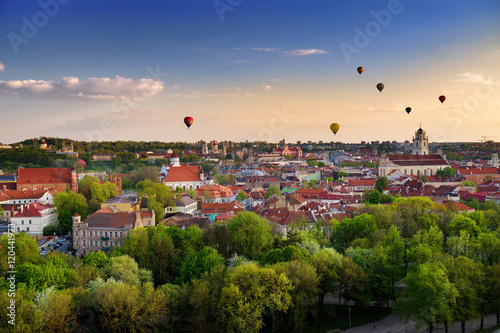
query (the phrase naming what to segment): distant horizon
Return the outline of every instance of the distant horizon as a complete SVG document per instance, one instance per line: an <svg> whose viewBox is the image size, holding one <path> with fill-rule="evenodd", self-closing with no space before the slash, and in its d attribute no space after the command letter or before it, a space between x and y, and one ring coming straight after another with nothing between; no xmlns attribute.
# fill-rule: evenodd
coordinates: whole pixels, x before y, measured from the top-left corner
<svg viewBox="0 0 500 333"><path fill-rule="evenodd" d="M88 143L93 141L78 140L67 137L61 137L41 136L43 137L31 138L27 138L23 140L11 143L1 143L2 145L11 146L22 142L28 140L42 140L39 138L47 138L65 140L81 142L85 142ZM192 142L184 141L172 141L150 140L119 140L99 141L96 142L116 142L120 141L125 142L149 142L172 143L176 143L197 144L200 140L196 141ZM429 145L444 144L485 144L485 142L476 141L478 142L470 141L456 141L434 142L429 141ZM297 145L297 141L301 141L301 145L308 144L308 141L312 141L311 145L312 144L323 145L331 145L331 141L323 141L323 143L319 143L319 141L305 140L289 141L285 138L286 144L289 145ZM378 141L380 145L384 142L388 142L392 144L393 141L397 143L403 143L408 140L411 144L411 140L410 139L402 141L392 140L373 140L369 141L365 140L365 145L370 145L372 141ZM254 141L250 142L229 140L201 140L206 142L209 144L213 141L217 141L219 144L224 142L224 141L236 143L249 143L262 142L260 141ZM361 145L361 142L341 142L337 141L338 144L357 145ZM268 145L279 145L281 140L277 142L267 142ZM497 141L491 140L485 141L490 142L497 143Z"/></svg>

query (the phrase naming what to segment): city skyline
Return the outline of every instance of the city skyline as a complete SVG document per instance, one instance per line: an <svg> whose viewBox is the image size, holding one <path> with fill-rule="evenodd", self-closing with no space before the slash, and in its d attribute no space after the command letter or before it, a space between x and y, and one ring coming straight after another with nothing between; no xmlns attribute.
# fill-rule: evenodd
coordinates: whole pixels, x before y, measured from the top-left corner
<svg viewBox="0 0 500 333"><path fill-rule="evenodd" d="M5 144L41 136L70 138L76 140L194 142L201 140L260 141L279 142L284 136L287 142L336 141L344 142L409 140L421 123L431 142L477 142L484 135L495 139L497 112L500 106L500 40L499 3L493 0L480 2L454 1L374 1L359 3L325 3L321 1L295 1L287 3L256 1L219 1L190 4L178 2L107 2L43 1L30 3L0 3L0 102L4 126L0 140ZM340 123L340 130L335 137L328 127L334 122ZM183 124L185 115L196 119L189 130ZM381 93L375 88L380 81L386 85ZM447 95L444 104L438 100L439 95ZM365 68L360 76L356 71L358 65ZM406 106L412 108L410 115L405 112Z"/></svg>

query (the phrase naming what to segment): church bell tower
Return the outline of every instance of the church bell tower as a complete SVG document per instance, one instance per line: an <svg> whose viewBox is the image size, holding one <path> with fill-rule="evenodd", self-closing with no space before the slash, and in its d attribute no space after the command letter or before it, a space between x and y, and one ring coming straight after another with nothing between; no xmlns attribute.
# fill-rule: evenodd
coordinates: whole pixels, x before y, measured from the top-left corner
<svg viewBox="0 0 500 333"><path fill-rule="evenodd" d="M412 155L429 155L428 138L425 131L421 128L421 124L420 127L415 133L415 136L413 137L412 150Z"/></svg>

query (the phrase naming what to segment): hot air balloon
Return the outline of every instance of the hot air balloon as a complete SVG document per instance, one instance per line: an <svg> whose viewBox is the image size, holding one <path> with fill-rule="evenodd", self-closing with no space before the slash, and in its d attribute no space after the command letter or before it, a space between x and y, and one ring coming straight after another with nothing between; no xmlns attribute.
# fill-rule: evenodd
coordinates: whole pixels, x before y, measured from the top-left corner
<svg viewBox="0 0 500 333"><path fill-rule="evenodd" d="M361 75L364 69L363 67L358 67L357 70L357 72Z"/></svg>
<svg viewBox="0 0 500 333"><path fill-rule="evenodd" d="M382 83L378 83L376 87L381 93L384 88L386 86Z"/></svg>
<svg viewBox="0 0 500 333"><path fill-rule="evenodd" d="M408 107L404 110L407 112L408 115L410 113L412 109L410 108L412 107Z"/></svg>
<svg viewBox="0 0 500 333"><path fill-rule="evenodd" d="M81 163L84 169L85 169L86 165L86 162L84 160L80 159L78 159L77 162Z"/></svg>
<svg viewBox="0 0 500 333"><path fill-rule="evenodd" d="M334 133L335 136L336 134L340 128L339 124L337 123L332 123L330 126L331 131Z"/></svg>
<svg viewBox="0 0 500 333"><path fill-rule="evenodd" d="M192 117L189 116L184 118L184 122L185 124L188 128L189 130L189 127L193 124L194 120Z"/></svg>
<svg viewBox="0 0 500 333"><path fill-rule="evenodd" d="M443 95L440 95L442 96L439 96L439 100L442 104L446 99L447 98Z"/></svg>

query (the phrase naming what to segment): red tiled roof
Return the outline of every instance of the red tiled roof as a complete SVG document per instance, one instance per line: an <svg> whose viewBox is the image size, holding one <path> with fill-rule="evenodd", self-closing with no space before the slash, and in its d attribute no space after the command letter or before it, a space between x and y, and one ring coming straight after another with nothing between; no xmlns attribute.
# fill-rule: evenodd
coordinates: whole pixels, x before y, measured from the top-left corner
<svg viewBox="0 0 500 333"><path fill-rule="evenodd" d="M220 214L233 212L236 213L244 210L244 209L243 205L236 201L232 201L234 202L226 203L207 203L203 202L201 203L202 213L205 214Z"/></svg>
<svg viewBox="0 0 500 333"><path fill-rule="evenodd" d="M200 166L179 166L175 167L171 167L167 175L164 180L165 183L173 182L192 181L201 181L200 176Z"/></svg>
<svg viewBox="0 0 500 333"><path fill-rule="evenodd" d="M439 155L388 155L389 160L394 163L401 166L415 166L436 165L448 165L446 161Z"/></svg>
<svg viewBox="0 0 500 333"><path fill-rule="evenodd" d="M461 168L457 171L461 174L464 175L472 175L495 174L499 174L499 170L496 168L474 168L468 167L470 168Z"/></svg>
<svg viewBox="0 0 500 333"><path fill-rule="evenodd" d="M140 211L140 217L143 218L152 218L152 212L150 211Z"/></svg>
<svg viewBox="0 0 500 333"><path fill-rule="evenodd" d="M233 193L230 188L225 186L219 185L206 185L200 187L196 190L198 195L202 196L205 191L206 191L210 192L213 197L216 198L221 198L232 197Z"/></svg>
<svg viewBox="0 0 500 333"><path fill-rule="evenodd" d="M42 210L48 209L52 207L52 205L48 204L47 205L43 205L37 202L33 203L27 204L22 211L20 210L15 214L11 217L38 217L43 215L39 212Z"/></svg>
<svg viewBox="0 0 500 333"><path fill-rule="evenodd" d="M353 186L374 186L377 180L375 179L351 179L349 180L348 181L348 185Z"/></svg>
<svg viewBox="0 0 500 333"><path fill-rule="evenodd" d="M135 212L129 212L107 213L97 213L97 212L85 218L84 222L87 223L89 228L123 228L127 224L135 225L136 217Z"/></svg>
<svg viewBox="0 0 500 333"><path fill-rule="evenodd" d="M22 185L29 184L46 184L71 183L71 168L25 168L18 170L18 184Z"/></svg>

